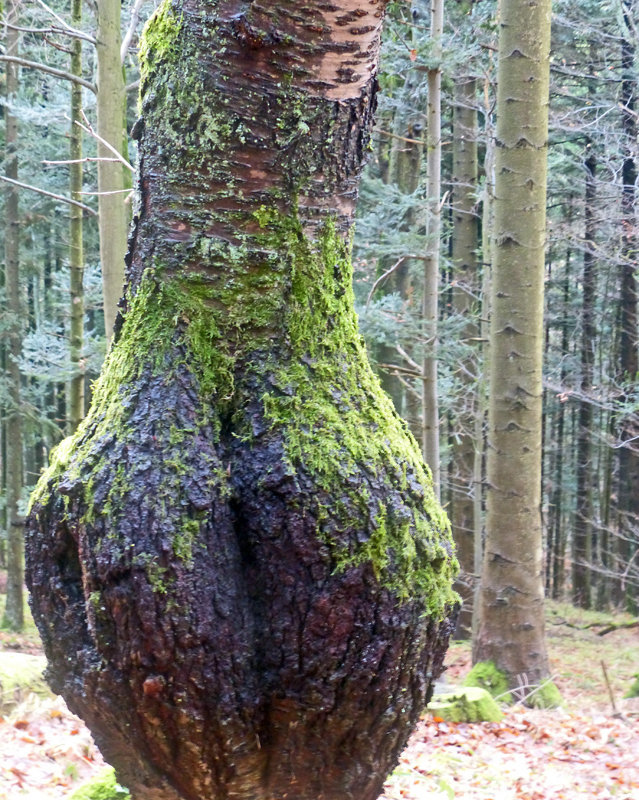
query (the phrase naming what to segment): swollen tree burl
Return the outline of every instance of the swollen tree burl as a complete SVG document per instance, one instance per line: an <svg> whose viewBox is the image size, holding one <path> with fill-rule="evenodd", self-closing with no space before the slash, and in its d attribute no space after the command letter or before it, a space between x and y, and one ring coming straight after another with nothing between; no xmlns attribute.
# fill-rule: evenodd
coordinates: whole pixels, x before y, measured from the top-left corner
<svg viewBox="0 0 639 800"><path fill-rule="evenodd" d="M454 563L447 522L435 499L417 447L372 374L356 326L351 288L349 236L359 177L375 104L375 75L384 2L216 2L177 0L161 5L148 25L142 46L138 202L127 260L128 288L113 347L94 391L92 409L76 435L60 445L34 494L27 535L32 606L49 661L48 680L89 725L118 778L138 800L374 800L440 674L450 629Z"/></svg>

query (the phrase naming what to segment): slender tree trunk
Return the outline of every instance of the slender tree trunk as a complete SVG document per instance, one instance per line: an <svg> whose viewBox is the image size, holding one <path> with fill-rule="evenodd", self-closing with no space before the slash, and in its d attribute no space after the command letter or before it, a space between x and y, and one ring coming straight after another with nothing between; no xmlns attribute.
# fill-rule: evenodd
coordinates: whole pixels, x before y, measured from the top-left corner
<svg viewBox="0 0 639 800"><path fill-rule="evenodd" d="M564 591L565 553L566 533L564 527L564 496L565 492L564 477L565 425L566 408L565 403L560 398L555 441L557 452L554 468L553 489L551 500L552 515L549 527L549 540L550 585L548 593L553 599L562 599ZM566 362L569 354L569 327L567 323L570 299L572 250L568 247L565 258L565 272L563 286L563 306L561 336L561 354L562 364L560 376L561 387L565 386L567 374Z"/></svg>
<svg viewBox="0 0 639 800"><path fill-rule="evenodd" d="M83 210L76 206L70 206L70 358L73 372L69 387L69 432L74 432L84 415L85 395L85 374L83 357L84 331L84 291L83 287L84 265L83 242ZM69 169L71 198L80 203L82 199L83 167L81 162L82 156L82 130L75 122L82 122L82 87L75 83L71 83L70 161L78 163L71 163ZM72 39L71 74L82 77L82 43L80 39ZM72 25L77 29L81 29L82 17L82 0L73 0L72 11Z"/></svg>
<svg viewBox="0 0 639 800"><path fill-rule="evenodd" d="M477 149L478 134L476 100L476 78L467 76L456 79L453 112L453 223L452 232L453 302L454 312L465 319L463 335L468 347L473 347L473 354L466 360L463 383L465 387L463 409L455 421L456 436L452 444L451 519L453 535L462 572L456 588L463 602L455 638L470 637L472 629L472 611L475 580L474 530L475 494L481 487L475 483L476 422L480 412L475 382L469 376L477 371L477 347L470 344L479 338L478 318L479 274L478 254L479 244L479 220L476 209L478 164Z"/></svg>
<svg viewBox="0 0 639 800"><path fill-rule="evenodd" d="M492 109L490 78L486 78L484 84L484 127L486 135L486 146L484 160L484 171L485 179L482 197L482 220L481 241L482 263L481 288L481 311L479 328L480 348L479 358L482 368L477 384L477 412L475 426L474 482L475 486L473 520L474 518L474 566L475 586L474 590L472 632L475 638L479 619L478 610L484 547L484 525L486 446L486 425L488 409L489 388L487 375L484 366L488 361L489 351L489 326L493 249L492 234L494 227L494 155L494 125Z"/></svg>
<svg viewBox="0 0 639 800"><path fill-rule="evenodd" d="M126 252L129 214L124 191L130 186L130 179L125 167L120 163L106 160L98 163L100 254L101 262L106 336L111 338L124 283L124 261ZM97 65L98 69L97 118L97 134L119 152L123 153L126 140L126 96L123 70L120 57L121 37L121 0L97 0ZM98 157L113 160L113 152L101 142L98 142Z"/></svg>
<svg viewBox="0 0 639 800"><path fill-rule="evenodd" d="M432 678L440 673L448 634L453 562L448 528L417 448L370 369L354 317L349 242L359 177L375 108L377 54L384 3L346 0L337 8L319 0L237 3L178 0L162 3L147 27L142 49L139 199L129 253L126 308L89 412L75 436L59 447L33 498L27 547L32 606L48 654L52 684L89 723L98 744L136 800L270 800L287 797L297 800L375 800L431 690Z"/></svg>
<svg viewBox="0 0 639 800"><path fill-rule="evenodd" d="M6 487L7 551L7 592L3 626L20 631L24 626L23 596L23 520L18 510L23 486L23 447L21 397L21 373L17 362L22 350L23 308L20 279L20 232L19 189L9 186L5 191L5 240L4 244L6 301L9 321L5 335L7 342L6 374L8 381L8 407L6 425ZM5 175L14 180L18 180L18 120L7 105L5 109ZM18 66L8 62L5 68L6 96L10 102L14 101L19 87ZM6 55L18 56L19 32L6 27ZM6 7L6 19L12 25L17 25L19 18L17 1L9 0Z"/></svg>
<svg viewBox="0 0 639 800"><path fill-rule="evenodd" d="M594 312L596 281L594 251L596 226L594 205L596 196L595 176L596 166L595 156L591 153L585 161L586 175L585 206L585 246L583 258L581 356L581 399L579 409L579 423L577 441L577 485L572 554L572 599L574 604L583 608L591 608L591 582L593 553L592 542L592 521L593 517L592 494L593 466L592 462L593 408L591 396L593 380L594 352L596 334Z"/></svg>
<svg viewBox="0 0 639 800"><path fill-rule="evenodd" d="M528 683L538 684L549 675L544 630L541 514L540 510L542 361L543 341L543 296L550 24L550 1L546 0L503 0L501 11L498 78L494 261L491 314L489 435L487 457L487 535L482 577L479 627L473 649L473 662L492 661L505 674L513 688L525 674Z"/></svg>
<svg viewBox="0 0 639 800"><path fill-rule="evenodd" d="M423 362L422 435L422 450L426 461L431 469L436 495L440 493L439 436L439 409L437 383L438 315L438 295L439 291L441 210L440 206L441 184L441 42L443 30L443 0L431 0L431 34L433 45L432 53L433 65L428 71L427 146L427 189L428 205L427 228L428 243L424 268L423 318L427 349Z"/></svg>
<svg viewBox="0 0 639 800"><path fill-rule="evenodd" d="M622 387L621 405L628 400L627 386L634 387L639 369L636 265L637 249L635 200L637 175L636 154L637 141L635 51L633 40L636 21L635 0L623 0L624 21L626 28L622 42L622 123L625 143L622 173L623 186L622 193L622 261L620 267L620 302L621 306L620 335L620 380ZM623 575L639 544L639 414L622 412L619 435L621 446L618 450L619 472L618 502L620 537L620 568ZM636 614L637 590L620 581L616 595L617 601L622 601Z"/></svg>

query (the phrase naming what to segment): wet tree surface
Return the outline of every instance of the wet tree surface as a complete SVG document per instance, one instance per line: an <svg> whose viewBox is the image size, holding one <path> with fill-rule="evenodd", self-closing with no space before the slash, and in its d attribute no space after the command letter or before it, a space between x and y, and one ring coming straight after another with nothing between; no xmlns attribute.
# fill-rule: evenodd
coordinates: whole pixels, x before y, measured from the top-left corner
<svg viewBox="0 0 639 800"><path fill-rule="evenodd" d="M415 444L371 373L353 314L349 237L359 176L374 110L382 2L217 3L191 0L162 4L147 28L142 49L139 197L127 260L128 287L113 347L94 393L92 408L76 435L59 446L35 493L27 527L28 577L34 613L49 661L48 680L92 730L105 757L138 800L331 800L376 799L440 673L450 631L455 565L448 528Z"/></svg>

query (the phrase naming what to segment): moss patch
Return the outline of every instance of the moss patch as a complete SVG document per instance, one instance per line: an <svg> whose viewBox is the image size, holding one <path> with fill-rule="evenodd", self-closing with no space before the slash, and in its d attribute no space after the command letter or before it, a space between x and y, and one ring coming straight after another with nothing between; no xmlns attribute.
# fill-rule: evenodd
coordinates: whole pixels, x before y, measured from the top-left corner
<svg viewBox="0 0 639 800"><path fill-rule="evenodd" d="M98 774L78 789L70 796L69 800L123 800L130 797L129 791L117 782L114 769L109 767Z"/></svg>
<svg viewBox="0 0 639 800"><path fill-rule="evenodd" d="M513 699L509 691L509 686L507 678L505 674L497 668L493 661L487 662L480 662L474 665L470 672L463 682L463 685L467 687L478 687L484 689L489 692L492 697L497 698L502 702L507 703L512 703Z"/></svg>
<svg viewBox="0 0 639 800"><path fill-rule="evenodd" d="M628 691L624 696L626 698L634 698L639 697L639 672L635 676L636 679L633 683Z"/></svg>
<svg viewBox="0 0 639 800"><path fill-rule="evenodd" d="M478 687L469 687L452 692L436 695L428 705L427 711L434 716L449 722L500 722L503 718L503 713L491 695L485 690Z"/></svg>
<svg viewBox="0 0 639 800"><path fill-rule="evenodd" d="M525 704L530 707L542 709L550 709L559 707L562 703L562 698L560 693L554 682L549 680L544 682L541 686L526 697Z"/></svg>
<svg viewBox="0 0 639 800"><path fill-rule="evenodd" d="M178 55L177 40L181 27L181 19L176 16L170 0L164 0L148 20L145 26L140 40L139 51L139 59L142 83L146 80L153 66L163 61L170 61Z"/></svg>

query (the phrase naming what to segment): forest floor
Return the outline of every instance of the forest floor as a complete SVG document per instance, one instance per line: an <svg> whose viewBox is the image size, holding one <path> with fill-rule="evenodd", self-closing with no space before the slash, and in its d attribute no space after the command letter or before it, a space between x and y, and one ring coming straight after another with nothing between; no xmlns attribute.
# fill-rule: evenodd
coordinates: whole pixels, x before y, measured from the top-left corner
<svg viewBox="0 0 639 800"><path fill-rule="evenodd" d="M547 631L553 677L563 695L564 707L553 711L531 710L519 705L506 708L502 723L453 724L425 713L401 758L400 764L388 781L381 800L554 800L581 798L639 800L639 698L623 699L639 669L639 628L619 628L600 637L607 624L629 622L629 617L584 612L567 606L549 602ZM105 765L84 724L67 710L61 698L31 697L0 715L0 800L44 800L67 797L81 784ZM35 655L42 653L35 629L31 627L22 636L0 631L0 664L5 653L20 652ZM446 680L452 686L460 683L470 668L470 644L453 642L448 654ZM602 663L608 674L612 696L608 690Z"/></svg>

